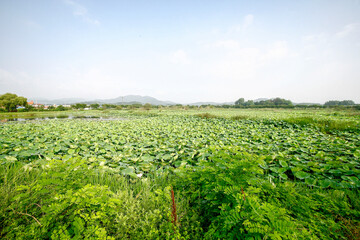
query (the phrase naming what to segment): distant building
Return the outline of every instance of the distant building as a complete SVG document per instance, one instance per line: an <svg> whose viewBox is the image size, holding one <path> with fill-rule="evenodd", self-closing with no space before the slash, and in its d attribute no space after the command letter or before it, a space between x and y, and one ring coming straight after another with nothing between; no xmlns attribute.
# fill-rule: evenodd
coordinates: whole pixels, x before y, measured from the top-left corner
<svg viewBox="0 0 360 240"><path fill-rule="evenodd" d="M33 105L34 103L35 102L32 101L28 102L28 105Z"/></svg>
<svg viewBox="0 0 360 240"><path fill-rule="evenodd" d="M45 106L42 104L34 104L33 107L38 108L43 108Z"/></svg>

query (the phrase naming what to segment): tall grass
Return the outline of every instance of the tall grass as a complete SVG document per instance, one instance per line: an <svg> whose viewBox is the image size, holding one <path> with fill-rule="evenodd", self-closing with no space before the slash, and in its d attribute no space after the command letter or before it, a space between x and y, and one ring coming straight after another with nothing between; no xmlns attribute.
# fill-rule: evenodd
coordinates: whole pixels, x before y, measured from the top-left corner
<svg viewBox="0 0 360 240"><path fill-rule="evenodd" d="M113 237L117 239L165 239L172 235L176 238L190 239L199 235L196 230L197 222L187 217L188 204L178 196L177 203L179 207L177 211L183 218L178 219L179 225L174 228L171 209L174 204L175 199L166 180L159 181L150 178L138 179L122 175L115 172L97 168L93 169L80 159L71 159L66 161L60 160L54 160L25 165L17 163L4 164L0 165L1 184L0 191L0 237L6 239L35 239L68 237L87 238L92 226L101 230L101 236ZM94 218L80 217L93 213L98 217ZM97 239L104 239L99 235ZM80 222L84 227L79 227Z"/></svg>
<svg viewBox="0 0 360 240"><path fill-rule="evenodd" d="M200 114L196 114L195 116L205 119L216 118L220 117L218 116L213 114L207 113L202 113Z"/></svg>
<svg viewBox="0 0 360 240"><path fill-rule="evenodd" d="M311 125L318 127L321 131L328 133L332 132L333 131L352 131L359 132L360 128L359 123L355 121L343 120L320 119L317 119L309 117L295 117L291 118L287 118L282 121L284 121L288 123L294 124L302 126Z"/></svg>

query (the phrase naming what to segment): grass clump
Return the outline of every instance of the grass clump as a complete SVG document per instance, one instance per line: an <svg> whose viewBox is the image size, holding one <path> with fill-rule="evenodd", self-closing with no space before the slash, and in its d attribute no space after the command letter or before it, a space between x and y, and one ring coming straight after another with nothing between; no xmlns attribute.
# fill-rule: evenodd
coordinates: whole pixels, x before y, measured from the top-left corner
<svg viewBox="0 0 360 240"><path fill-rule="evenodd" d="M177 190L182 192L189 200L190 204L197 212L197 216L201 216L199 221L204 232L204 239L335 239L359 239L358 229L360 212L359 189L312 189L299 182L285 181L278 180L265 173L261 167L263 157L242 152L240 148L231 147L213 147L208 161L203 161L194 169L189 168L179 172L174 181Z"/></svg>
<svg viewBox="0 0 360 240"><path fill-rule="evenodd" d="M200 114L199 114L194 115L203 119L207 119L215 118L219 117L213 114L207 113L202 113Z"/></svg>
<svg viewBox="0 0 360 240"><path fill-rule="evenodd" d="M243 115L235 115L237 116L232 116L231 119L234 120L245 120L251 118L249 116Z"/></svg>
<svg viewBox="0 0 360 240"><path fill-rule="evenodd" d="M355 121L334 120L328 119L316 119L309 117L296 117L292 118L288 118L283 120L285 122L302 126L312 125L317 127L322 131L327 133L331 133L333 131L353 131L358 132L360 128L359 124Z"/></svg>
<svg viewBox="0 0 360 240"><path fill-rule="evenodd" d="M179 226L175 226L171 221L171 200L170 187L155 185L150 179L129 181L128 177L116 174L99 169L91 169L85 162L78 158L74 159L45 161L26 165L15 164L1 164L0 171L2 176L0 218L1 231L0 236L6 239L106 239L169 239L176 238L188 239L199 234L199 230L196 226L196 221L190 219L184 214L186 205L179 200L179 205L185 208L178 208L179 214L184 216L179 220Z"/></svg>
<svg viewBox="0 0 360 240"><path fill-rule="evenodd" d="M55 116L59 119L69 118L69 116L67 115L62 114L60 115Z"/></svg>

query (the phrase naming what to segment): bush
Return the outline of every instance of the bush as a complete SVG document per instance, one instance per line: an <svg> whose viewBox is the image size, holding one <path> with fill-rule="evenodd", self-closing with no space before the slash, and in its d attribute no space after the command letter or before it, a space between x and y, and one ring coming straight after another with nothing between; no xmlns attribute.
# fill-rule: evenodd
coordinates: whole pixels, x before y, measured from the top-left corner
<svg viewBox="0 0 360 240"><path fill-rule="evenodd" d="M194 169L179 169L175 181L176 190L182 192L188 198L193 209L197 209L205 239L335 239L345 239L345 236L351 236L350 239L358 239L359 235L358 227L360 223L358 220L360 215L360 202L355 196L359 195L359 190L319 190L311 189L299 183L294 183L290 181L280 182L268 175L264 175L263 170L259 167L262 157L242 152L240 147L231 146L220 148L211 148L208 161L203 161Z"/></svg>
<svg viewBox="0 0 360 240"><path fill-rule="evenodd" d="M204 119L205 118L209 119L210 118L217 118L217 116L209 113L204 113L195 115L196 116Z"/></svg>
<svg viewBox="0 0 360 240"><path fill-rule="evenodd" d="M309 117L297 117L293 118L290 118L282 120L288 123L295 124L302 126L311 125L318 127L321 131L328 133L329 133L336 130L339 131L355 131L355 132L359 131L359 125L357 122L353 121L336 120L320 119L316 119Z"/></svg>
<svg viewBox="0 0 360 240"><path fill-rule="evenodd" d="M14 163L1 165L0 169L3 183L1 195L0 221L2 228L0 236L6 239L111 239L189 239L198 236L200 232L195 221L188 218L186 214L187 205L179 200L179 206L185 206L179 209L179 213L182 217L179 222L180 225L176 226L171 222L171 202L170 187L160 186L154 187L149 179L144 181L136 180L133 184L124 176L101 170L91 169L85 162L78 158L64 160L41 161L23 166ZM14 157L10 161L17 162Z"/></svg>
<svg viewBox="0 0 360 240"><path fill-rule="evenodd" d="M244 115L235 115L237 116L232 116L231 119L234 120L243 120L248 119L251 117Z"/></svg>

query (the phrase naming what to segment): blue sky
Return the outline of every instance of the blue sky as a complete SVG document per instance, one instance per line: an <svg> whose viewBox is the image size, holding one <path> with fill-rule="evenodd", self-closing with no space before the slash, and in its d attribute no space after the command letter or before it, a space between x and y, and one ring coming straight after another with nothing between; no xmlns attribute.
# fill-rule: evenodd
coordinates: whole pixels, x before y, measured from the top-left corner
<svg viewBox="0 0 360 240"><path fill-rule="evenodd" d="M334 99L352 99L360 104L360 24L360 0L268 1L135 1L37 0L5 0L0 2L0 93L11 92L30 98L65 98L69 97L92 98L112 98L127 94L149 95L159 99L185 103L200 101L215 101L219 102L234 101L241 97L248 99L282 97L297 102L323 102Z"/></svg>

